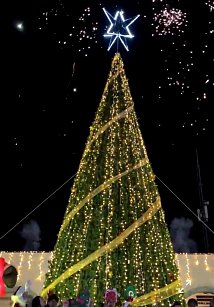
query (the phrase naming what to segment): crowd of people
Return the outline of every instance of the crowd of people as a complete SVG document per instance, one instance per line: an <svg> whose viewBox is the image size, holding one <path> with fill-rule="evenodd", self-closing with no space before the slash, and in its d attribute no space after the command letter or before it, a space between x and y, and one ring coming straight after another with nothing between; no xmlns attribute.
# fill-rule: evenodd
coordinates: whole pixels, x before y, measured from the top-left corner
<svg viewBox="0 0 214 307"><path fill-rule="evenodd" d="M60 301L57 295L53 293L49 293L48 297L46 301L42 296L38 296L32 297L23 287L18 287L15 293L11 297L12 303L13 301L12 307L70 307L93 307L93 303L90 298L88 290L83 291L83 296L80 295L77 299L71 299ZM117 306L117 294L116 289L108 289L104 296L104 302L101 307L113 307ZM196 299L190 298L187 302L187 307L198 307L198 303ZM182 303L179 301L175 301L170 307L182 307ZM121 305L125 307L131 306L131 301L128 301ZM210 307L214 307L214 296L210 301ZM162 304L157 301L156 307L162 306Z"/></svg>
<svg viewBox="0 0 214 307"><path fill-rule="evenodd" d="M41 296L37 296L33 297L27 293L25 292L22 293L22 297L21 295L19 295L21 286L19 287L14 295L13 294L11 298L13 305L12 303L12 307L56 307L58 306L68 307L66 304L63 306L63 304L58 305L59 303L59 299L57 295L56 294L52 294L48 296L47 301Z"/></svg>
<svg viewBox="0 0 214 307"><path fill-rule="evenodd" d="M59 301L59 297L58 299L57 295L53 294L49 296L47 300L47 304L45 301L43 297L39 296L34 297L31 304L31 307L56 307Z"/></svg>

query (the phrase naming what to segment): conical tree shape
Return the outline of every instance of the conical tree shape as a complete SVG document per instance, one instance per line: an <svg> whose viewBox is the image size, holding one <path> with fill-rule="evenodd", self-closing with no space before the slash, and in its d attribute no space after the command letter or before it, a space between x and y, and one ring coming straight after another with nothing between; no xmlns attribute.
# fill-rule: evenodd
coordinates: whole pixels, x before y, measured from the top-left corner
<svg viewBox="0 0 214 307"><path fill-rule="evenodd" d="M115 287L120 294L121 300L125 299L124 294L126 287L130 284L136 288L137 297L163 287L178 279L178 271L174 258L174 253L164 216L154 175L151 167L138 123L121 57L118 53L114 56L111 69L94 122L90 129L90 133L71 192L69 201L46 277L44 294L51 289L62 298L76 297L84 289L88 289L93 300L96 305L102 303L105 290L110 287ZM181 294L172 296L168 295L158 297L168 306L175 299L183 299Z"/></svg>

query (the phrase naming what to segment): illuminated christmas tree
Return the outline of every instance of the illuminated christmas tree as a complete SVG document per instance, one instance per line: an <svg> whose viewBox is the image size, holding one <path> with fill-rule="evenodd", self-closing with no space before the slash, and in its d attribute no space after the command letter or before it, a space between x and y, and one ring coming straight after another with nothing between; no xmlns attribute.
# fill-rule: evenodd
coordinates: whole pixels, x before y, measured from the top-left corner
<svg viewBox="0 0 214 307"><path fill-rule="evenodd" d="M63 298L77 297L85 288L89 290L91 297L96 305L102 303L105 290L111 287L116 288L120 295L120 301L126 300L127 286L132 286L136 291L136 298L132 305L148 305L160 301L166 306L175 300L183 300L174 253L164 215L157 186L155 182L155 176L152 170L138 123L127 79L125 73L121 56L117 53L114 57L111 69L94 122L90 128L90 134L74 182L62 225L57 240L42 294L44 297L50 289Z"/></svg>

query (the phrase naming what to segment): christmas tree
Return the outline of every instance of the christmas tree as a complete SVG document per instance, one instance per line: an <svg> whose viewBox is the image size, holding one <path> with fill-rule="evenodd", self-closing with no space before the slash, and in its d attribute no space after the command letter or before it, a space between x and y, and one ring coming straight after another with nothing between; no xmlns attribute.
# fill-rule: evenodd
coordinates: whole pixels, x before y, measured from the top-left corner
<svg viewBox="0 0 214 307"><path fill-rule="evenodd" d="M146 150L137 119L121 56L117 53L113 58L111 70L93 124L90 128L90 134L73 185L69 201L54 250L53 257L49 264L49 268L42 293L43 297L51 290L58 294L61 298L73 298L79 295L84 289L88 289L91 297L96 305L102 303L105 290L110 287L116 288L122 301L127 299L127 287L132 286L136 293L136 298L132 304L141 306L152 304L159 301L166 306L175 300L183 300L177 267L175 262L174 253L165 219L155 178Z"/></svg>

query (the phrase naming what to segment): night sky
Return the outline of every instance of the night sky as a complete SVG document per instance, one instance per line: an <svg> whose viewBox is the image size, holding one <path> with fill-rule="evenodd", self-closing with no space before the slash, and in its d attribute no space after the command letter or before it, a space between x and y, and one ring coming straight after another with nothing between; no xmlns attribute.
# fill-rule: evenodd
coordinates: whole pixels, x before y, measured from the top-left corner
<svg viewBox="0 0 214 307"><path fill-rule="evenodd" d="M211 137L208 138L208 106L214 96L214 0L188 0L90 1L53 0L47 1L13 1L1 4L0 19L1 51L1 89L0 93L2 126L1 201L0 250L13 251L23 250L23 242L19 233L24 224L32 219L37 221L41 229L41 243L40 250L48 251L53 249L68 201L72 184L72 176L76 173L95 114L98 107L116 48L107 51L109 40L103 37L109 23L102 9L104 6L113 16L118 9L123 9L125 18L141 15L130 27L135 37L128 41L129 53L120 43L119 50L123 59L140 126L150 161L153 167L168 225L175 218L185 217L194 221L190 236L198 244L198 252L205 252L202 225L192 213L181 203L180 199L196 214L200 204L197 174L196 151L198 152L204 201L209 201L209 227L214 229L214 207L209 184L211 163ZM208 230L209 238L210 252L214 252L213 234ZM20 223L23 218L38 206L35 211ZM20 224L5 235L16 223Z"/></svg>

